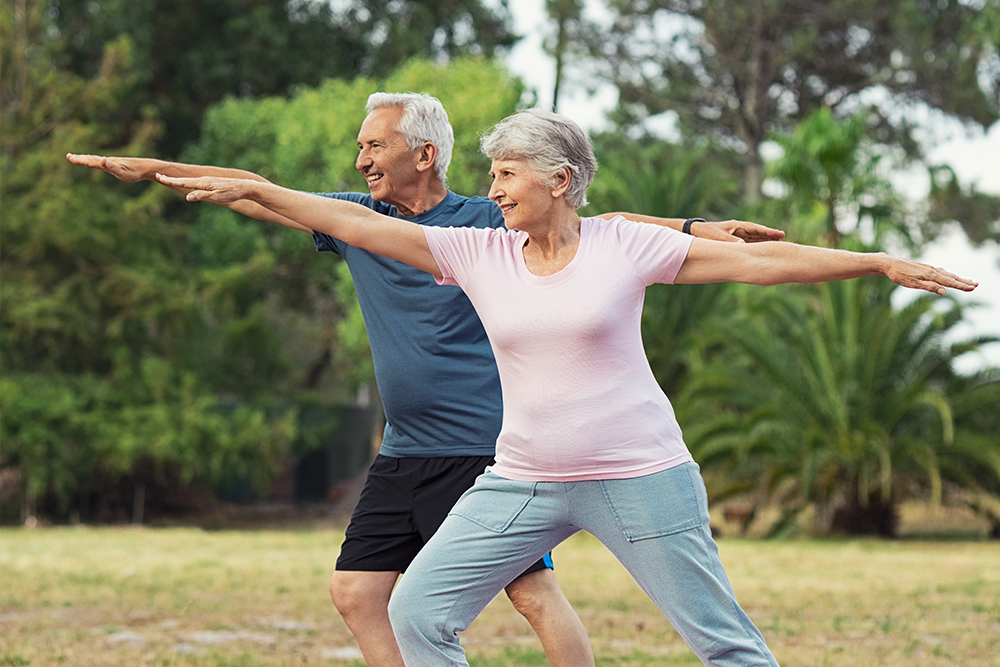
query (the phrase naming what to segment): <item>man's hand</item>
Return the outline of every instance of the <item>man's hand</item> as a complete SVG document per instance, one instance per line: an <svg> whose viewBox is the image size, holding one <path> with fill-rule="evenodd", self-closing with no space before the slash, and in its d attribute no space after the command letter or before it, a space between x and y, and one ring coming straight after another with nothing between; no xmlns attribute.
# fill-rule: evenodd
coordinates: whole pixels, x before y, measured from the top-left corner
<svg viewBox="0 0 1000 667"><path fill-rule="evenodd" d="M109 157L94 155L80 155L69 153L65 156L73 164L85 166L92 169L100 169L125 182L134 183L144 180L153 180L156 171L155 166L161 161L145 158Z"/></svg>
<svg viewBox="0 0 1000 667"><path fill-rule="evenodd" d="M739 243L750 242L779 241L784 237L785 233L781 230L773 229L757 223L734 220L719 222L693 222L690 227L692 235L705 239Z"/></svg>
<svg viewBox="0 0 1000 667"><path fill-rule="evenodd" d="M690 225L689 232L693 236L710 240L742 243L747 242L780 241L786 234L782 230L773 229L757 223L734 220L720 222L694 222ZM626 212L599 213L599 217L609 220L616 216L620 216L634 221L668 227L679 232L683 230L684 219L676 218L664 218Z"/></svg>

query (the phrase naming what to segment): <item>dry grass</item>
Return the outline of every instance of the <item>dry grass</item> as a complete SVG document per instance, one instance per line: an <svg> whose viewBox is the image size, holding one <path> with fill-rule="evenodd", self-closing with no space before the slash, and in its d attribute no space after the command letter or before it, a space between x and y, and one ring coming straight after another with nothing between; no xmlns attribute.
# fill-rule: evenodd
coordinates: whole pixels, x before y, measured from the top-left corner
<svg viewBox="0 0 1000 667"><path fill-rule="evenodd" d="M0 665L48 665L248 667L287 665L361 665L354 641L328 601L326 586L342 535L339 530L211 532L188 529L66 529L4 530L0 535ZM995 542L841 541L763 541L720 539L722 556L742 604L764 633L781 664L788 666L1000 665L1000 549ZM633 665L692 665L698 663L663 618L606 550L587 535L577 535L556 550L557 574L588 629L601 667ZM476 667L546 664L530 629L504 599L496 599L462 639Z"/></svg>

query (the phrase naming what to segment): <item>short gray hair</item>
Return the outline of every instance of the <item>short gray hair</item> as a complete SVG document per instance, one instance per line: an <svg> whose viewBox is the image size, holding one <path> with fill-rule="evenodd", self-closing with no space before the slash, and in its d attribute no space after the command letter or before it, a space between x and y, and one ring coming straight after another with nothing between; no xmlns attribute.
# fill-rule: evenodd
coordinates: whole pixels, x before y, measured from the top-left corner
<svg viewBox="0 0 1000 667"><path fill-rule="evenodd" d="M438 151L435 163L435 172L443 184L446 182L447 170L451 160L454 143L454 134L444 107L438 99L424 93L392 93L378 92L370 95L366 107L368 114L379 108L389 106L402 107L403 113L397 129L403 136L410 150L415 150L426 142L434 143Z"/></svg>
<svg viewBox="0 0 1000 667"><path fill-rule="evenodd" d="M574 209L587 204L586 193L597 169L597 163L590 140L586 133L578 124L566 117L543 109L533 108L523 110L503 120L481 139L481 151L492 160L523 160L540 176L543 183L555 183L555 175L564 167L569 167L571 174L570 184L565 194L566 200Z"/></svg>

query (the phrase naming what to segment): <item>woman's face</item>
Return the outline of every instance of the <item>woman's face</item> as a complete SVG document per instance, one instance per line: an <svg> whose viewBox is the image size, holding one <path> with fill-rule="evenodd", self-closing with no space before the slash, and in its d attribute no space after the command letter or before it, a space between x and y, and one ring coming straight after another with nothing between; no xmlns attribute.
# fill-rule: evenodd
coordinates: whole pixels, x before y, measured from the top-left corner
<svg viewBox="0 0 1000 667"><path fill-rule="evenodd" d="M508 160L494 160L490 171L493 181L488 197L500 206L507 228L528 230L540 222L545 222L557 200L553 193L553 189L542 183L539 176L524 160L512 159Z"/></svg>

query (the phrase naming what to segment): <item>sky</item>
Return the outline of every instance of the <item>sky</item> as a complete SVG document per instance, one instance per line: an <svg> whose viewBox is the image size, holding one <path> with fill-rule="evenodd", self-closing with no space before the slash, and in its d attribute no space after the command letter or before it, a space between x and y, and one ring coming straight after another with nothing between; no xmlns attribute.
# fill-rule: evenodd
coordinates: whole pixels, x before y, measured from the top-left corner
<svg viewBox="0 0 1000 667"><path fill-rule="evenodd" d="M1000 335L1000 246L971 247L956 224L915 259L941 267L979 282L979 287L970 294L951 291L962 302L983 304L967 311L967 322L954 328L955 340L981 335ZM929 162L951 164L963 186L974 184L981 191L1000 195L1000 122L993 125L988 132L969 130L956 122L929 119L925 130L928 141L926 147ZM554 28L539 0L509 0L515 32L525 37L512 49L507 59L508 68L536 93L539 105L551 106L555 64L542 50L542 41ZM560 92L560 112L576 121L589 130L601 130L605 125L605 114L616 102L615 93L609 87L592 95L571 81L564 84ZM956 366L963 372L970 372L987 365L1000 366L1000 342L984 346L982 353L963 357ZM900 174L894 179L901 191L924 196L929 188L926 176L919 174Z"/></svg>

